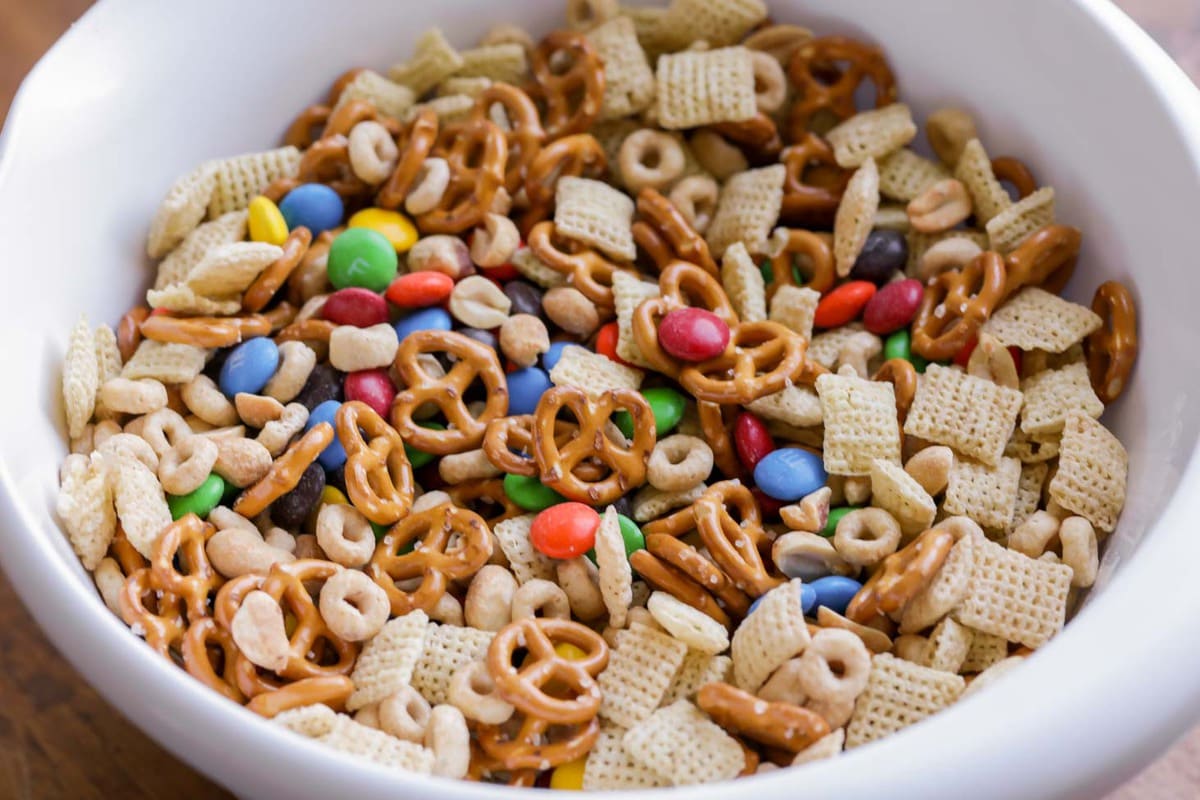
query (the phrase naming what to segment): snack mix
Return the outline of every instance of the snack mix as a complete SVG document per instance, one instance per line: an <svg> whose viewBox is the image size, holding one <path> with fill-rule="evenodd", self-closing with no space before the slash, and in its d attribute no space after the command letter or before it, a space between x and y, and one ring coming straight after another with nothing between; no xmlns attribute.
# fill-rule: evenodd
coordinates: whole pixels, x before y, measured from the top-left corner
<svg viewBox="0 0 1200 800"><path fill-rule="evenodd" d="M147 251L158 263L153 289L114 328L81 320L70 335L62 380L71 453L62 465L58 515L105 603L157 652L230 700L327 746L412 772L521 786L606 790L700 784L826 759L917 723L999 677L1050 640L1097 575L1099 546L1116 525L1125 499L1127 452L1098 419L1127 385L1137 349L1134 301L1120 282L1100 284L1089 309L1059 296L1075 270L1082 232L1056 219L1054 193L1018 158L988 154L969 112L945 107L926 118L924 141L879 46L771 21L762 0L673 0L667 8L625 8L610 0L568 2L566 26L541 39L504 24L464 51L433 29L388 74L353 68L289 125L280 148L203 163L172 186L150 225Z"/></svg>

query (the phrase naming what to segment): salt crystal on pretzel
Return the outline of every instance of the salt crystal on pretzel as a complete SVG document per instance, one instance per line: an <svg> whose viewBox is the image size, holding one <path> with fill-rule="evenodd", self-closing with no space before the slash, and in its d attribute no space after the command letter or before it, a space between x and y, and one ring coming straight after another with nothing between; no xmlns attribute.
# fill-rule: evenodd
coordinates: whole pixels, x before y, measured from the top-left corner
<svg viewBox="0 0 1200 800"><path fill-rule="evenodd" d="M768 11L765 3L760 0L671 0L662 23L686 44L702 40L715 48L738 43L746 34L767 18Z"/></svg>
<svg viewBox="0 0 1200 800"><path fill-rule="evenodd" d="M1037 510L1041 501L1043 486L1049 470L1049 465L1045 463L1028 463L1022 465L1016 499L1014 504L1012 520L1006 528L1005 533L1009 534Z"/></svg>
<svg viewBox="0 0 1200 800"><path fill-rule="evenodd" d="M597 397L612 389L627 389L636 390L640 387L644 373L640 370L624 366L606 357L579 346L572 345L563 349L560 359L550 371L550 380L557 386L574 386L585 390L592 397Z"/></svg>
<svg viewBox="0 0 1200 800"><path fill-rule="evenodd" d="M745 768L745 756L740 744L690 702L681 700L656 712L626 733L623 742L624 751L638 762L651 769L675 786L695 785L733 778Z"/></svg>
<svg viewBox="0 0 1200 800"><path fill-rule="evenodd" d="M960 674L982 672L991 666L1005 659L1008 654L1008 642L1002 637L988 634L968 628L971 632L971 643L966 657L959 668Z"/></svg>
<svg viewBox="0 0 1200 800"><path fill-rule="evenodd" d="M846 729L846 748L851 749L882 738L920 721L953 704L964 690L965 683L960 676L928 668L885 653L873 656L871 670L866 687L856 700L854 713Z"/></svg>
<svg viewBox="0 0 1200 800"><path fill-rule="evenodd" d="M821 296L819 292L807 287L798 287L790 285L782 285L775 292L770 301L768 319L783 325L806 339L812 339L813 318Z"/></svg>
<svg viewBox="0 0 1200 800"><path fill-rule="evenodd" d="M462 57L448 41L441 29L433 28L423 33L417 40L412 58L408 62L395 64L388 70L388 76L391 80L404 85L411 89L416 97L420 97L443 80L453 75L462 69L464 63Z"/></svg>
<svg viewBox="0 0 1200 800"><path fill-rule="evenodd" d="M919 195L930 186L939 181L950 177L949 171L941 164L925 158L905 147L891 153L878 161L880 192L883 196L907 203Z"/></svg>
<svg viewBox="0 0 1200 800"><path fill-rule="evenodd" d="M203 370L207 357L207 350L190 345L173 343L164 343L146 339L141 342L133 355L123 366L121 377L130 379L153 378L165 384L185 383L193 379Z"/></svg>
<svg viewBox="0 0 1200 800"><path fill-rule="evenodd" d="M973 630L957 622L951 617L945 617L934 629L928 639L922 665L933 669L956 674L960 672L970 650L974 637Z"/></svg>
<svg viewBox="0 0 1200 800"><path fill-rule="evenodd" d="M551 288L567 284L567 277L562 273L553 269L540 260L534 252L528 247L521 247L515 252L510 260L511 265L524 277L543 288ZM614 273L614 291L616 283L616 278L624 273Z"/></svg>
<svg viewBox="0 0 1200 800"><path fill-rule="evenodd" d="M155 309L162 309L182 314L212 316L234 316L242 309L242 302L239 294L215 298L202 296L186 284L179 283L166 286L161 289L149 289L146 295L147 305Z"/></svg>
<svg viewBox="0 0 1200 800"><path fill-rule="evenodd" d="M826 471L834 475L870 476L873 460L882 459L899 464L901 455L900 431L897 416L894 385L884 381L871 381L852 376L824 374L815 381L825 427L823 460Z"/></svg>
<svg viewBox="0 0 1200 800"><path fill-rule="evenodd" d="M741 47L726 47L705 51L693 50L662 56L658 59L656 74L657 119L664 129L685 129L725 122L736 122L753 118L757 112L752 59L748 49Z"/></svg>
<svg viewBox="0 0 1200 800"><path fill-rule="evenodd" d="M1026 464L1044 463L1058 456L1061 438L1061 434L1032 435L1026 434L1017 426L1005 447L1004 455L1017 458Z"/></svg>
<svg viewBox="0 0 1200 800"><path fill-rule="evenodd" d="M530 539L530 531L535 514L525 514L497 522L493 528L493 533L510 566L513 574L519 585L534 579L555 581L555 566L553 560L534 549Z"/></svg>
<svg viewBox="0 0 1200 800"><path fill-rule="evenodd" d="M1128 465L1128 456L1122 443L1099 422L1079 411L1072 411L1067 417L1063 433L1057 471L1050 482L1048 490L1050 499L1069 511L1086 518L1100 531L1113 531L1125 502Z"/></svg>
<svg viewBox="0 0 1200 800"><path fill-rule="evenodd" d="M279 713L271 719L273 723L306 737L316 739L331 733L337 724L338 714L329 706L319 703L301 706Z"/></svg>
<svg viewBox="0 0 1200 800"><path fill-rule="evenodd" d="M602 723L598 737L587 756L581 787L585 791L614 791L664 787L670 784L656 772L634 760L625 752L622 743L627 729L608 723Z"/></svg>
<svg viewBox="0 0 1200 800"><path fill-rule="evenodd" d="M713 256L719 259L734 242L743 242L748 252L757 254L765 251L768 239L778 220L782 204L786 168L782 163L739 173L730 177L723 187L719 197L717 209L704 236Z"/></svg>
<svg viewBox="0 0 1200 800"><path fill-rule="evenodd" d="M144 558L151 559L154 543L165 528L171 524L172 518L162 487L156 475L140 461L133 457L123 455L117 457L113 466L115 471L111 478L114 488L114 498L117 516L130 543Z"/></svg>
<svg viewBox="0 0 1200 800"><path fill-rule="evenodd" d="M833 149L837 163L844 168L857 168L871 158L877 161L904 147L916 137L917 129L908 106L902 103L893 103L880 108L863 111L838 124L826 134L826 140Z"/></svg>
<svg viewBox="0 0 1200 800"><path fill-rule="evenodd" d="M904 535L909 536L920 533L932 524L936 515L937 507L932 497L912 476L896 463L883 459L873 459L871 466L871 504L888 512L897 520Z"/></svg>
<svg viewBox="0 0 1200 800"><path fill-rule="evenodd" d="M834 251L836 271L840 278L849 274L865 243L880 203L878 166L873 158L867 158L849 180L837 209L834 225Z"/></svg>
<svg viewBox="0 0 1200 800"><path fill-rule="evenodd" d="M1073 572L1069 566L1034 559L990 541L976 541L977 554L967 596L952 613L956 620L977 630L1034 648L1042 646L1061 629L1065 621L1067 600Z"/></svg>
<svg viewBox="0 0 1200 800"><path fill-rule="evenodd" d="M365 644L350 676L355 688L347 702L347 710L354 711L380 701L411 683L416 664L424 653L429 617L419 609L402 616L395 618L386 623L380 631Z"/></svg>
<svg viewBox="0 0 1200 800"><path fill-rule="evenodd" d="M760 600L758 606L735 631L731 646L734 679L738 687L749 692L756 692L773 672L790 659L802 653L807 647L811 638L805 621L800 599L800 579L795 579L766 593Z"/></svg>
<svg viewBox="0 0 1200 800"><path fill-rule="evenodd" d="M357 722L346 715L338 714L332 730L318 738L319 742L334 749L364 758L378 764L416 774L432 774L435 755L431 750L419 744L394 737L384 732Z"/></svg>
<svg viewBox="0 0 1200 800"><path fill-rule="evenodd" d="M186 278L186 285L198 294L219 297L244 291L264 269L282 256L282 248L263 242L237 242L219 246L209 251L201 261L191 269Z"/></svg>
<svg viewBox="0 0 1200 800"><path fill-rule="evenodd" d="M460 52L462 66L453 75L457 78L486 78L492 81L520 85L528 74L529 68L526 50L519 44L510 42L482 46Z"/></svg>
<svg viewBox="0 0 1200 800"><path fill-rule="evenodd" d="M729 645L729 635L724 626L706 614L679 600L672 595L662 591L657 591L651 594L646 607L657 622L677 640L685 644L690 651L699 651L711 654L723 652Z"/></svg>
<svg viewBox="0 0 1200 800"><path fill-rule="evenodd" d="M665 633L636 622L627 629L616 632L617 645L611 652L608 665L597 679L602 696L599 716L623 727L630 728L647 719L660 704L687 652L687 645Z"/></svg>
<svg viewBox="0 0 1200 800"><path fill-rule="evenodd" d="M1024 396L1024 403L1021 414L1021 429L1027 433L1050 434L1062 432L1068 414L1072 411L1078 411L1098 420L1104 410L1104 406L1092 388L1086 364L1082 362L1076 362L1059 369L1042 371L1023 380L1020 385Z"/></svg>
<svg viewBox="0 0 1200 800"><path fill-rule="evenodd" d="M790 426L802 428L821 424L823 418L821 406L818 396L814 390L807 386L790 385L778 392L747 403L746 408L764 419L779 422Z"/></svg>
<svg viewBox="0 0 1200 800"><path fill-rule="evenodd" d="M349 101L360 100L370 102L379 113L394 119L400 119L416 100L416 96L411 88L393 81L373 70L363 69L343 88L333 109L334 113Z"/></svg>
<svg viewBox="0 0 1200 800"><path fill-rule="evenodd" d="M213 163L206 163L177 179L168 192L152 219L146 245L147 254L152 258L159 258L165 255L183 240L204 218L208 210L209 203L216 186L216 175Z"/></svg>
<svg viewBox="0 0 1200 800"><path fill-rule="evenodd" d="M86 569L94 570L106 554L116 530L116 517L114 509L111 482L101 454L93 453L91 457L79 454L68 456L62 465L60 489L56 499L56 511L64 526L73 549Z"/></svg>
<svg viewBox="0 0 1200 800"><path fill-rule="evenodd" d="M635 495L633 501L633 518L639 522L646 522L660 517L676 509L690 505L702 495L707 488L706 484L700 483L694 487L684 490L672 492L665 492L649 485L643 487Z"/></svg>
<svg viewBox="0 0 1200 800"><path fill-rule="evenodd" d="M295 176L298 170L301 154L299 150L291 145L277 149L240 155L215 162L215 187L209 206L209 216L215 219L229 212L245 209L252 198L261 192L267 185L280 178Z"/></svg>
<svg viewBox="0 0 1200 800"><path fill-rule="evenodd" d="M904 426L904 433L935 443L948 445L959 453L973 457L989 465L997 465L1015 425L1022 402L1022 393L948 367L932 364L926 370L919 384Z"/></svg>
<svg viewBox="0 0 1200 800"><path fill-rule="evenodd" d="M623 627L633 600L633 575L629 563L616 509L610 505L605 512L597 529L594 546L602 598L609 615L609 624L618 628Z"/></svg>
<svg viewBox="0 0 1200 800"><path fill-rule="evenodd" d="M732 668L732 659L728 656L715 655L697 650L689 650L674 678L663 700L663 705L669 705L679 700L692 700L701 687L709 683L728 681Z"/></svg>
<svg viewBox="0 0 1200 800"><path fill-rule="evenodd" d="M752 322L767 320L766 306L765 283L761 271L751 258L743 242L737 241L727 248L722 259L721 270L721 281L731 303L741 322Z"/></svg>
<svg viewBox="0 0 1200 800"><path fill-rule="evenodd" d="M632 319L635 310L642 301L660 296L660 290L657 284L644 281L626 272L618 271L613 274L612 286L618 329L617 355L629 363L645 367L651 366L639 349L633 334Z"/></svg>
<svg viewBox="0 0 1200 800"><path fill-rule="evenodd" d="M978 224L986 224L1002 211L1012 205L1011 198L996 177L992 169L991 160L978 138L968 141L955 167L954 177L966 187L972 199L973 212Z"/></svg>
<svg viewBox="0 0 1200 800"><path fill-rule="evenodd" d="M179 246L170 252L159 265L154 288L163 289L171 285L181 283L194 266L198 264L209 251L221 245L240 241L245 238L247 226L247 212L243 210L235 210L209 221L203 223L189 233Z"/></svg>
<svg viewBox="0 0 1200 800"><path fill-rule="evenodd" d="M1032 234L1055 221L1054 191L1052 187L1041 187L1026 197L1007 207L986 222L986 229L989 237L990 249L1005 255L1015 249Z"/></svg>
<svg viewBox="0 0 1200 800"><path fill-rule="evenodd" d="M1068 301L1037 287L1026 287L998 308L980 330L993 336L1003 345L1019 347L1023 350L1044 350L1050 353L1062 353L1081 341L1101 326L1102 320L1091 309Z"/></svg>
<svg viewBox="0 0 1200 800"><path fill-rule="evenodd" d="M448 690L451 679L458 669L471 662L484 659L494 636L493 632L447 624L441 625L430 623L424 639L424 649L414 668L411 685L419 691L432 706L448 702Z"/></svg>
<svg viewBox="0 0 1200 800"><path fill-rule="evenodd" d="M1002 458L994 467L967 459L956 459L951 471L942 508L946 514L967 516L984 528L993 531L1005 531L1012 520L1016 503L1021 472L1021 462L1012 458Z"/></svg>
<svg viewBox="0 0 1200 800"><path fill-rule="evenodd" d="M656 87L655 75L638 40L634 21L626 16L618 16L588 31L586 38L592 44L604 66L605 87L599 120L623 118L642 111L654 102Z"/></svg>
<svg viewBox="0 0 1200 800"><path fill-rule="evenodd" d="M99 384L99 367L96 355L94 335L86 317L81 315L70 334L63 364L62 389L66 415L68 434L72 438L80 436L93 415Z"/></svg>
<svg viewBox="0 0 1200 800"><path fill-rule="evenodd" d="M954 229L935 233L922 233L915 230L910 230L907 235L908 257L905 270L908 276L917 276L922 258L927 251L935 245L942 241L958 238L966 239L978 246L982 250L987 250L989 246L988 236L985 231L962 229Z"/></svg>
<svg viewBox="0 0 1200 800"><path fill-rule="evenodd" d="M556 183L554 227L558 234L601 250L613 258L630 261L636 257L636 249L632 234L632 219L635 202L626 194L601 181L572 176L564 176Z"/></svg>

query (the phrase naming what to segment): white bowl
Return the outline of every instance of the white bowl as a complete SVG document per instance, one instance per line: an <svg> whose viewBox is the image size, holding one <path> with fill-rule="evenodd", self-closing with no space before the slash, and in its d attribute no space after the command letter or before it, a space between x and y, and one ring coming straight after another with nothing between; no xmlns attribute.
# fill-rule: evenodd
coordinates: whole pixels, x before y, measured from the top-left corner
<svg viewBox="0 0 1200 800"><path fill-rule="evenodd" d="M1059 217L1084 229L1084 253L1071 290L1084 303L1101 280L1120 277L1133 287L1140 306L1142 350L1132 390L1105 417L1131 451L1130 500L1091 599L1063 634L1009 679L923 724L833 761L756 778L739 788L764 798L815 797L993 798L1094 797L1128 777L1189 725L1200 710L1200 646L1192 632L1200 610L1200 583L1181 571L1200 556L1200 467L1193 458L1200 416L1197 211L1200 207L1200 95L1160 49L1115 7L1099 0L978 2L955 0L772 0L773 18L867 37L885 45L905 99L923 115L943 103L963 104L977 112L989 150L1021 156L1058 194ZM210 0L202 5L104 0L65 35L28 78L11 113L0 170L0 233L8 300L2 317L4 378L12 381L1 437L0 559L22 598L61 651L116 707L183 759L244 797L460 798L494 796L505 790L388 772L301 740L234 706L155 655L106 610L53 519L56 470L65 452L58 378L68 332L80 311L111 324L135 300L149 273L141 252L149 218L172 178L205 159L273 146L292 116L350 65L385 66L406 56L418 34L436 23L464 47L497 21L515 21L541 33L561 19L562 0L511 3L282 0ZM676 792L695 798L725 797L728 786Z"/></svg>

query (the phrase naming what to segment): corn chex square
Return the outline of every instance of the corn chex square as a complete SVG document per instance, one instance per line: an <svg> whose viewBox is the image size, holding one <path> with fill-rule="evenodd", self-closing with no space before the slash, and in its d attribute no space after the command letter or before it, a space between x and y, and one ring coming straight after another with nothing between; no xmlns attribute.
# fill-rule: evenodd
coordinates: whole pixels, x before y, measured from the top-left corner
<svg viewBox="0 0 1200 800"><path fill-rule="evenodd" d="M424 649L413 670L411 685L419 691L431 705L446 703L450 680L458 669L471 662L485 658L495 633L473 628L430 623L424 639Z"/></svg>
<svg viewBox="0 0 1200 800"><path fill-rule="evenodd" d="M68 455L61 468L60 490L56 499L56 511L66 531L73 549L86 569L93 571L105 556L116 530L116 516L113 503L112 487L102 456L93 453L91 457L81 454Z"/></svg>
<svg viewBox="0 0 1200 800"><path fill-rule="evenodd" d="M510 261L513 266L523 277L544 288L550 288L565 285L567 281L566 276L543 263L529 247L523 246L514 253ZM623 274L617 271L614 275L614 288L616 277Z"/></svg>
<svg viewBox="0 0 1200 800"><path fill-rule="evenodd" d="M1017 458L1026 464L1045 463L1058 456L1061 438L1061 434L1026 434L1017 426L1006 445L1004 455Z"/></svg>
<svg viewBox="0 0 1200 800"><path fill-rule="evenodd" d="M363 100L371 103L382 115L400 120L416 100L416 95L411 88L395 82L372 70L364 69L342 90L334 110L353 100Z"/></svg>
<svg viewBox="0 0 1200 800"><path fill-rule="evenodd" d="M193 379L203 370L207 357L207 351L203 348L183 344L158 342L146 339L142 341L134 353L123 367L121 377L130 379L151 378L159 380L165 384L185 383Z"/></svg>
<svg viewBox="0 0 1200 800"><path fill-rule="evenodd" d="M383 766L420 774L431 774L434 763L434 752L419 744L400 739L355 721L347 715L338 714L331 731L317 738L321 743L336 750L355 755Z"/></svg>
<svg viewBox="0 0 1200 800"><path fill-rule="evenodd" d="M732 669L732 659L727 656L715 655L690 648L663 699L663 705L669 705L679 700L692 700L701 687L711 682L724 682L728 680Z"/></svg>
<svg viewBox="0 0 1200 800"><path fill-rule="evenodd" d="M1007 254L1016 248L1032 234L1055 221L1054 191L1052 187L1042 187L998 213L986 223L991 249L1003 254Z"/></svg>
<svg viewBox="0 0 1200 800"><path fill-rule="evenodd" d="M1009 534L1037 510L1041 502L1042 490L1050 467L1046 462L1038 463L1023 463L1022 465L1016 500L1014 506L1012 520L1006 528L1005 533Z"/></svg>
<svg viewBox="0 0 1200 800"><path fill-rule="evenodd" d="M625 752L636 761L651 769L675 786L695 785L733 778L745 768L745 757L740 744L690 702L681 700L657 711L626 733L622 742Z"/></svg>
<svg viewBox="0 0 1200 800"><path fill-rule="evenodd" d="M1022 393L952 368L931 363L919 383L904 428L904 433L936 443L948 445L959 453L975 458L989 465L997 465L1015 425L1022 402Z"/></svg>
<svg viewBox="0 0 1200 800"><path fill-rule="evenodd" d="M935 627L928 640L923 665L936 670L958 674L968 655L975 635L970 628L957 622L951 617L946 617Z"/></svg>
<svg viewBox="0 0 1200 800"><path fill-rule="evenodd" d="M407 62L394 65L389 69L388 78L410 88L416 97L420 97L446 78L450 77L462 69L464 62L462 57L448 41L441 29L433 28L428 30L417 39L412 58Z"/></svg>
<svg viewBox="0 0 1200 800"><path fill-rule="evenodd" d="M674 33L684 44L702 40L715 47L729 45L739 41L753 28L767 18L767 9L763 0L672 0L665 14L663 25Z"/></svg>
<svg viewBox="0 0 1200 800"><path fill-rule="evenodd" d="M971 579L975 569L977 544L983 540L983 535L969 535L961 538L954 544L946 560L931 582L906 605L901 616L899 629L901 634L914 634L933 626L963 601L970 589Z"/></svg>
<svg viewBox="0 0 1200 800"><path fill-rule="evenodd" d="M493 528L493 533L510 566L514 576L521 585L536 578L552 581L556 579L555 566L553 560L539 552L533 547L530 537L531 526L535 515L527 514L499 521Z"/></svg>
<svg viewBox="0 0 1200 800"><path fill-rule="evenodd" d="M939 181L950 177L949 171L941 164L925 158L906 148L901 148L878 161L880 193L885 197L907 203L923 192L928 187ZM907 214L903 214L907 221Z"/></svg>
<svg viewBox="0 0 1200 800"><path fill-rule="evenodd" d="M634 338L632 320L636 308L645 300L660 296L660 290L657 284L644 281L626 272L620 271L613 273L612 286L615 310L618 326L618 340L615 351L621 358L634 365L646 367L651 366L645 359Z"/></svg>
<svg viewBox="0 0 1200 800"><path fill-rule="evenodd" d="M599 711L600 716L622 727L630 728L645 720L658 708L687 652L687 646L668 634L636 622L616 635L617 647L612 650L608 665L598 678L602 699Z"/></svg>
<svg viewBox="0 0 1200 800"><path fill-rule="evenodd" d="M596 532L594 548L602 600L609 614L609 625L619 628L624 626L633 600L633 573L629 564L616 508L610 505L605 511Z"/></svg>
<svg viewBox="0 0 1200 800"><path fill-rule="evenodd" d="M787 169L781 164L736 173L725 183L719 196L717 209L704 237L714 257L722 257L728 248L736 242L744 243L748 252L757 254L764 251L769 237L778 220L783 198L783 185Z"/></svg>
<svg viewBox="0 0 1200 800"><path fill-rule="evenodd" d="M485 78L492 81L520 85L528 72L528 62L525 48L514 42L481 46L460 52L463 65L454 75L459 78Z"/></svg>
<svg viewBox="0 0 1200 800"><path fill-rule="evenodd" d="M851 749L877 740L923 720L954 703L965 688L965 681L959 676L926 667L883 653L874 656L867 684L855 703L855 710L846 729L846 748Z"/></svg>
<svg viewBox="0 0 1200 800"><path fill-rule="evenodd" d="M435 93L440 96L465 95L477 99L482 93L493 85L493 80L483 77L450 77L439 83Z"/></svg>
<svg viewBox="0 0 1200 800"><path fill-rule="evenodd" d="M215 170L212 163L206 163L177 179L168 192L152 219L147 239L147 254L152 258L162 257L182 241L205 218L209 203L216 186Z"/></svg>
<svg viewBox="0 0 1200 800"><path fill-rule="evenodd" d="M1013 204L1010 197L993 172L990 158L978 139L972 139L966 144L956 166L954 175L967 189L972 199L973 212L978 224L986 224L1002 211Z"/></svg>
<svg viewBox="0 0 1200 800"><path fill-rule="evenodd" d="M739 241L729 246L724 253L720 271L722 284L735 311L742 322L751 322L767 320L765 289L765 283L761 271L751 258L743 242Z"/></svg>
<svg viewBox="0 0 1200 800"><path fill-rule="evenodd" d="M194 266L198 264L210 250L222 245L240 241L245 238L247 227L247 213L244 209L230 212L215 219L203 223L187 234L183 241L160 262L153 288L160 290L183 281Z"/></svg>
<svg viewBox="0 0 1200 800"><path fill-rule="evenodd" d="M337 722L338 714L329 707L320 703L297 707L280 713L272 718L272 722L294 732L309 738L318 738L331 732Z"/></svg>
<svg viewBox="0 0 1200 800"><path fill-rule="evenodd" d="M783 285L776 290L770 301L768 319L783 325L806 339L812 339L813 321L817 305L820 300L820 293L810 288Z"/></svg>
<svg viewBox="0 0 1200 800"><path fill-rule="evenodd" d="M997 466L990 466L966 459L957 459L951 471L942 510L947 514L967 516L986 529L994 531L1005 531L1012 521L1017 498L1021 472L1021 463L1015 458L1001 458Z"/></svg>
<svg viewBox="0 0 1200 800"><path fill-rule="evenodd" d="M1015 346L1025 350L1044 350L1051 353L1062 353L1100 327L1102 319L1090 309L1063 299L1038 287L1026 287L1003 304L981 328L981 332L991 334L1004 346Z"/></svg>
<svg viewBox="0 0 1200 800"><path fill-rule="evenodd" d="M604 66L605 86L599 120L619 119L643 111L654 102L656 87L655 75L639 42L633 20L626 16L618 16L587 32L586 38L595 48Z"/></svg>
<svg viewBox="0 0 1200 800"><path fill-rule="evenodd" d="M823 418L821 404L818 396L814 390L805 385L789 385L779 392L763 397L746 404L746 408L761 417L795 427L808 427L821 424Z"/></svg>
<svg viewBox="0 0 1200 800"><path fill-rule="evenodd" d="M871 230L880 202L880 182L878 168L873 158L869 158L854 172L845 189L835 215L834 228L834 254L836 272L840 278L849 274L863 247Z"/></svg>
<svg viewBox="0 0 1200 800"><path fill-rule="evenodd" d="M743 47L729 47L703 51L688 51L661 56L657 61L656 80L657 109L659 124L666 129L685 129L725 122L743 121L754 117L757 111L752 59L749 50Z"/></svg>
<svg viewBox="0 0 1200 800"><path fill-rule="evenodd" d="M754 613L749 615L735 631L731 647L734 679L738 687L749 692L756 692L775 670L806 649L811 639L804 617L800 599L800 581L795 579L764 594Z"/></svg>
<svg viewBox="0 0 1200 800"><path fill-rule="evenodd" d="M209 216L215 219L229 212L244 209L249 205L250 200L275 180L285 177L293 177L297 172L301 156L300 151L291 145L272 150L246 154L218 161L214 163L215 186L209 205Z"/></svg>
<svg viewBox="0 0 1200 800"><path fill-rule="evenodd" d="M874 460L881 459L900 464L901 444L894 388L891 383L833 374L823 374L816 381L824 423L824 465L827 472L834 475L870 476Z"/></svg>
<svg viewBox="0 0 1200 800"><path fill-rule="evenodd" d="M640 386L644 373L640 370L624 366L606 357L579 346L572 345L564 348L560 359L550 371L550 379L557 386L574 386L583 389L592 397L596 397L611 389L628 389L637 390Z"/></svg>
<svg viewBox="0 0 1200 800"><path fill-rule="evenodd" d="M1078 411L1098 420L1105 407L1092 388L1086 364L1082 362L1076 362L1056 370L1046 370L1023 380L1021 384L1024 400L1021 416L1021 429L1030 434L1049 434L1060 433L1064 427L1067 415L1072 411Z"/></svg>
<svg viewBox="0 0 1200 800"><path fill-rule="evenodd" d="M614 791L664 787L670 784L655 771L637 762L624 751L623 742L626 729L610 724L602 724L596 741L587 756L581 787L585 791Z"/></svg>
<svg viewBox="0 0 1200 800"><path fill-rule="evenodd" d="M100 380L98 360L96 356L94 335L86 316L81 316L71 331L63 363L62 390L69 437L75 438L81 435L93 415Z"/></svg>
<svg viewBox="0 0 1200 800"><path fill-rule="evenodd" d="M626 194L601 181L572 176L563 176L556 185L555 230L563 236L597 248L614 258L631 261L636 257L636 249L632 234L632 218L634 211L634 201Z"/></svg>
<svg viewBox="0 0 1200 800"><path fill-rule="evenodd" d="M115 470L112 476L116 514L130 544L145 558L151 559L154 543L172 520L163 489L155 473L133 456L122 455L116 459Z"/></svg>
<svg viewBox="0 0 1200 800"><path fill-rule="evenodd" d="M223 297L213 298L200 295L185 283L167 285L161 289L149 289L146 294L146 301L148 306L155 309L163 309L183 314L217 316L235 316L242 308L240 293Z"/></svg>
<svg viewBox="0 0 1200 800"><path fill-rule="evenodd" d="M425 639L430 626L427 614L419 609L391 620L364 646L350 677L356 687L347 702L347 709L354 711L382 700L411 682L416 664L425 651Z"/></svg>
<svg viewBox="0 0 1200 800"><path fill-rule="evenodd" d="M874 334L868 333L862 323L854 322L828 331L824 331L813 336L806 352L806 358L820 364L828 369L835 369L843 349L869 337L874 340L878 341Z"/></svg>
<svg viewBox="0 0 1200 800"><path fill-rule="evenodd" d="M199 263L191 269L186 279L186 285L198 294L214 297L226 296L242 292L249 287L261 272L282 256L282 248L263 242L237 242L219 246L209 251Z"/></svg>
<svg viewBox="0 0 1200 800"><path fill-rule="evenodd" d="M670 492L665 492L654 487L648 485L639 490L633 499L633 517L635 521L646 522L656 519L675 509L690 505L702 495L708 486L701 482L689 489Z"/></svg>
<svg viewBox="0 0 1200 800"><path fill-rule="evenodd" d="M842 168L857 168L871 158L878 160L906 146L916 137L917 129L908 106L902 103L893 103L880 108L861 112L838 124L826 134L826 140L833 149L836 161Z"/></svg>
<svg viewBox="0 0 1200 800"><path fill-rule="evenodd" d="M1008 657L1008 644L1005 638L972 630L971 644L966 657L959 669L959 673L979 673Z"/></svg>
<svg viewBox="0 0 1200 800"><path fill-rule="evenodd" d="M937 510L934 500L922 486L898 464L884 459L873 459L871 466L871 504L890 513L900 525L902 533L907 536L922 532L933 523Z"/></svg>
<svg viewBox="0 0 1200 800"><path fill-rule="evenodd" d="M1049 485L1049 498L1064 508L1086 518L1098 529L1104 531L1113 531L1125 502L1128 467L1128 456L1122 443L1099 422L1079 411L1072 411L1067 418L1063 433L1057 470Z"/></svg>
<svg viewBox="0 0 1200 800"><path fill-rule="evenodd" d="M1042 646L1061 629L1065 621L1067 597L1073 572L1070 567L1063 564L1034 559L990 541L975 542L977 553L968 594L952 614L956 620L974 629L1034 648Z"/></svg>

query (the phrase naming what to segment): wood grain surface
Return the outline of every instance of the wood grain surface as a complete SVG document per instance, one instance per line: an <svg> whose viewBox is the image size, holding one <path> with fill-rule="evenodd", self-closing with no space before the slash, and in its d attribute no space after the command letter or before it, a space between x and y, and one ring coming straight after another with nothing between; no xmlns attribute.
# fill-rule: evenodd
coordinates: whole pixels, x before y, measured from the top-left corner
<svg viewBox="0 0 1200 800"><path fill-rule="evenodd" d="M0 797L15 800L66 798L77 800L230 798L227 793L173 758L113 710L56 652L31 619L6 581L0 576ZM0 121L3 117L22 77L54 40L91 4L86 0L0 0ZM1198 727L1137 777L1106 800L1171 800L1200 797L1200 731ZM1148 29L1196 79L1200 81L1200 0L1124 0L1120 4Z"/></svg>

